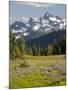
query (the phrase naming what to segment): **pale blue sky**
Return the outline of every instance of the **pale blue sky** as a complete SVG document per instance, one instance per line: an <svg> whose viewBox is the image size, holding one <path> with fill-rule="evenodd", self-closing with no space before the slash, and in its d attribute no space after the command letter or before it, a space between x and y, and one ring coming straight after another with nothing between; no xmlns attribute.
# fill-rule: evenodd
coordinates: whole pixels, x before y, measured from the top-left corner
<svg viewBox="0 0 68 90"><path fill-rule="evenodd" d="M10 3L10 10L9 8L10 12L10 23L11 23L17 20L22 21L23 21L23 19L28 19L30 17L39 17L43 16L46 12L48 12L56 16L58 15L59 16L64 18L65 16L65 9L66 9L64 4L48 4L34 3L29 3L28 1L28 3L17 1L10 1L9 5ZM24 17L25 18L23 18L23 17Z"/></svg>

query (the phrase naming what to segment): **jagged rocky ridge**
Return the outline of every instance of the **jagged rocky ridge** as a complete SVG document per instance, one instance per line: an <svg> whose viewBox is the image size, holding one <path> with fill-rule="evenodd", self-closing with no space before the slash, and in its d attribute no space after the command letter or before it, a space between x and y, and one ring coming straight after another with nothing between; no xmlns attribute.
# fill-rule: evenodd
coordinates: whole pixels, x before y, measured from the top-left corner
<svg viewBox="0 0 68 90"><path fill-rule="evenodd" d="M10 31L11 29L12 33L16 33L16 38L17 40L20 36L24 36L25 40L28 41L28 40L37 38L52 32L56 31L56 32L60 30L63 31L61 30L65 30L66 26L66 22L65 18L62 18L58 16L55 16L47 12L43 15L43 17L38 18L34 18L30 17L28 21L26 23L21 21L16 21L12 24L10 26Z"/></svg>

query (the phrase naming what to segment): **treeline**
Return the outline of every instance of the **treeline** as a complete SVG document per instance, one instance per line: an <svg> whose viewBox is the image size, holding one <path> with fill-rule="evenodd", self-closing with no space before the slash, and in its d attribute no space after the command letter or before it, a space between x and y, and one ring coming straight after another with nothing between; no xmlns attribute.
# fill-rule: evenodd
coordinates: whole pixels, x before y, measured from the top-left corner
<svg viewBox="0 0 68 90"><path fill-rule="evenodd" d="M64 33L65 34L61 37L59 37L61 38L51 43L49 43L47 48L42 48L44 47L34 45L33 47L28 47L26 44L26 53L27 55L38 56L42 56L53 55L57 55L66 54L66 34Z"/></svg>
<svg viewBox="0 0 68 90"><path fill-rule="evenodd" d="M43 48L39 46L35 46L35 45L32 47L28 48L28 45L26 48L26 54L29 55L38 56L42 56L53 55L57 55L66 54L66 39L65 35L58 40L54 42L50 43L49 43L47 48Z"/></svg>
<svg viewBox="0 0 68 90"><path fill-rule="evenodd" d="M54 55L57 55L66 54L66 35L65 34L61 37L60 38L60 39L51 43L49 43L47 48L43 48L39 46L35 46L35 45L32 47L28 47L25 43L24 38L22 36L16 41L15 37L16 35L10 32L10 43L9 41L10 47L10 58L14 58L19 57L23 58L25 55L40 56Z"/></svg>

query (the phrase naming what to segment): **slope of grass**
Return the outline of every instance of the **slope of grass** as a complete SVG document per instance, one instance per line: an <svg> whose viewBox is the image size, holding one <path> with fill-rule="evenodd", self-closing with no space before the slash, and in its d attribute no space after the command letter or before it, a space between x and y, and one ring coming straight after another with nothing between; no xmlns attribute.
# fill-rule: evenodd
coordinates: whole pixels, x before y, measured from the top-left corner
<svg viewBox="0 0 68 90"><path fill-rule="evenodd" d="M63 60L65 57L65 55L56 55L44 56L32 56L26 55L26 57L25 55L26 59L34 60L38 59L36 60L59 60L59 59Z"/></svg>
<svg viewBox="0 0 68 90"><path fill-rule="evenodd" d="M65 56L63 55L59 55L61 56L55 55L57 56L25 56L27 65L26 67L23 67L23 60L19 59L13 61L12 59L10 62L10 76L9 87L12 88L28 88L37 87L52 86L57 86L61 85L62 86L66 84L66 79L65 75L66 77L65 66Z"/></svg>

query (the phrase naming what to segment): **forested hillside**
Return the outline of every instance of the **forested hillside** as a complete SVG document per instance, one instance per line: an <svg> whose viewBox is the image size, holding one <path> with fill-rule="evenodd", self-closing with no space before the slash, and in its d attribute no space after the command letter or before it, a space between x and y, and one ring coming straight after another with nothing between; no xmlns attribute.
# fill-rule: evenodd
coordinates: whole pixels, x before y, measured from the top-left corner
<svg viewBox="0 0 68 90"><path fill-rule="evenodd" d="M36 40L30 41L30 44L33 46L30 46L26 43L25 42L24 38L21 36L16 42L15 35L16 34L12 34L10 31L10 58L14 57L12 58L19 57L23 57L25 55L40 56L53 55L57 55L66 54L66 32L64 31L63 33L59 32L62 34L58 34L57 32L57 36L55 33L50 35L50 34L43 37L43 39L39 38ZM41 45L42 43L42 46L44 42L45 44L45 47L41 46L40 45L39 43L38 45L36 44L40 42L38 41L41 41L42 39ZM55 37L58 37L59 35L60 38L55 39ZM47 44L47 40L48 42L49 40L51 41L49 42L48 43L48 46ZM46 48L46 44L47 46Z"/></svg>

